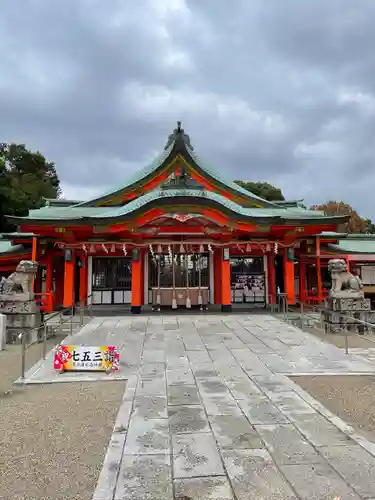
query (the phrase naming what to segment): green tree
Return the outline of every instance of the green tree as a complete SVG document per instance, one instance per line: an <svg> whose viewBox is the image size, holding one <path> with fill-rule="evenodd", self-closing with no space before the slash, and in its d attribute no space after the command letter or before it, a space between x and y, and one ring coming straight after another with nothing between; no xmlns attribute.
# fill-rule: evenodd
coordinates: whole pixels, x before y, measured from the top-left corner
<svg viewBox="0 0 375 500"><path fill-rule="evenodd" d="M369 225L368 220L362 218L354 208L348 204L342 201L337 201L332 200L320 205L314 205L310 208L313 210L319 210L323 211L327 215L350 215L350 219L347 223L341 224L337 227L339 232L353 233L366 233Z"/></svg>
<svg viewBox="0 0 375 500"><path fill-rule="evenodd" d="M266 182L257 182L236 180L235 182L242 187L252 193L266 200L271 201L284 201L285 199L281 190L270 184Z"/></svg>
<svg viewBox="0 0 375 500"><path fill-rule="evenodd" d="M8 224L4 216L9 215L25 216L30 209L38 208L44 205L44 198L55 198L59 197L60 193L59 181L54 163L47 161L45 157L39 152L33 152L29 150L22 144L13 144L0 143L0 232L14 230L14 227Z"/></svg>
<svg viewBox="0 0 375 500"><path fill-rule="evenodd" d="M371 222L373 221L370 219L366 218L365 221L367 225L365 232L368 234L375 234L375 224Z"/></svg>

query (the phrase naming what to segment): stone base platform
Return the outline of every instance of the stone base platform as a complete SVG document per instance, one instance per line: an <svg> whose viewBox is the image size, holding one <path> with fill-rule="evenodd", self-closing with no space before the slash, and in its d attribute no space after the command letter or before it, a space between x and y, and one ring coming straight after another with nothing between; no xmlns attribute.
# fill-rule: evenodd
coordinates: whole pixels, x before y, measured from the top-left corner
<svg viewBox="0 0 375 500"><path fill-rule="evenodd" d="M371 323L375 325L375 311L371 311L371 304L370 299L362 298L349 298L345 297L341 298L331 297L326 300L325 309L322 313L322 316L325 322L325 330L335 333L343 332L345 329L362 334L368 331L370 327L359 322Z"/></svg>
<svg viewBox="0 0 375 500"><path fill-rule="evenodd" d="M16 342L19 334L28 331L26 341L29 344L33 343L39 340L37 327L40 326L41 322L40 308L33 298L32 294L20 293L13 295L0 295L0 313L5 315L7 319L6 342L8 343L12 343Z"/></svg>

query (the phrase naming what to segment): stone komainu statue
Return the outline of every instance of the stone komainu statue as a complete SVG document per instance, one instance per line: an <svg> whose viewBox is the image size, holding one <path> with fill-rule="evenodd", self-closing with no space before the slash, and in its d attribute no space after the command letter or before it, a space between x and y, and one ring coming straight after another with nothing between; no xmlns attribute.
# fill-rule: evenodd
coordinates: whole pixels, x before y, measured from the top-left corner
<svg viewBox="0 0 375 500"><path fill-rule="evenodd" d="M363 285L359 277L355 276L349 272L346 261L342 259L331 259L328 263L328 269L331 275L332 285L330 292L330 296L339 298L342 297L364 297Z"/></svg>
<svg viewBox="0 0 375 500"><path fill-rule="evenodd" d="M0 282L0 295L11 295L19 293L32 293L32 283L36 276L38 268L38 263L34 261L21 260L18 265L15 272L11 274L8 278L4 279Z"/></svg>

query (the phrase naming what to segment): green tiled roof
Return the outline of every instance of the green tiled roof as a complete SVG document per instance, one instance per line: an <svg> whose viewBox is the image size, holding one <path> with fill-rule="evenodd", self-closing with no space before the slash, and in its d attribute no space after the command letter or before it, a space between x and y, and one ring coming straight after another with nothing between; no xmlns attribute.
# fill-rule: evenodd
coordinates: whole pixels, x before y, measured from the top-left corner
<svg viewBox="0 0 375 500"><path fill-rule="evenodd" d="M353 253L370 254L375 254L375 235L355 234L357 235L348 235L348 237L344 239L340 239L337 245L333 244L328 245L331 251L335 251L349 254Z"/></svg>
<svg viewBox="0 0 375 500"><path fill-rule="evenodd" d="M277 218L291 220L315 220L327 219L322 212L310 210L306 210L299 207L290 207L286 208L281 206L262 208L252 208L244 207L214 192L191 189L173 189L163 190L157 189L146 194L132 201L125 205L117 207L85 207L78 205L70 207L64 207L48 206L35 210L31 210L27 219L32 220L47 220L54 221L92 219L110 219L122 217L140 209L150 203L156 200L169 200L179 198L191 198L193 203L203 199L209 200L222 206L234 213L244 217L253 218Z"/></svg>
<svg viewBox="0 0 375 500"><path fill-rule="evenodd" d="M11 242L7 241L3 240L5 241L0 240L0 256L2 256L5 254L9 254L20 253L25 250L23 246L24 245L12 245Z"/></svg>

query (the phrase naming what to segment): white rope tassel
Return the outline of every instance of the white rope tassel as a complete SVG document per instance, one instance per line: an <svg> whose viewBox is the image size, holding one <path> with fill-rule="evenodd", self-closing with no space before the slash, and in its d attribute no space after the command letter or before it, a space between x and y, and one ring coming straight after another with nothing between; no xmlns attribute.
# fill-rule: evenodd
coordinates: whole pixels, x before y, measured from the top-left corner
<svg viewBox="0 0 375 500"><path fill-rule="evenodd" d="M161 269L161 256L159 253L157 257L158 271L158 289L156 299L156 303L158 307L158 311L160 311L161 299L160 284L161 286L161 275L160 277Z"/></svg>
<svg viewBox="0 0 375 500"><path fill-rule="evenodd" d="M172 274L173 288L172 305L172 309L177 309L176 291L175 288L175 265L174 252L174 248L173 251L171 247L170 244L168 248L172 266Z"/></svg>
<svg viewBox="0 0 375 500"><path fill-rule="evenodd" d="M279 243L275 242L274 247L274 253L277 254L278 254L278 244Z"/></svg>
<svg viewBox="0 0 375 500"><path fill-rule="evenodd" d="M189 265L188 261L189 255L187 254L185 255L186 261L186 282L187 288L186 293L187 291L186 302L186 308L189 309L191 308L191 303L189 285Z"/></svg>
<svg viewBox="0 0 375 500"><path fill-rule="evenodd" d="M213 253L213 250L211 244L208 244L208 251L211 253Z"/></svg>
<svg viewBox="0 0 375 500"><path fill-rule="evenodd" d="M152 258L154 259L155 257L155 253L154 253L152 245L150 244L149 246L149 250Z"/></svg>
<svg viewBox="0 0 375 500"><path fill-rule="evenodd" d="M125 257L127 255L127 251L126 244L124 244L122 246L122 250Z"/></svg>
<svg viewBox="0 0 375 500"><path fill-rule="evenodd" d="M106 254L108 254L108 250L106 246L103 244L101 246L103 250Z"/></svg>
<svg viewBox="0 0 375 500"><path fill-rule="evenodd" d="M82 246L82 248L86 255L88 252L87 247L84 243Z"/></svg>

